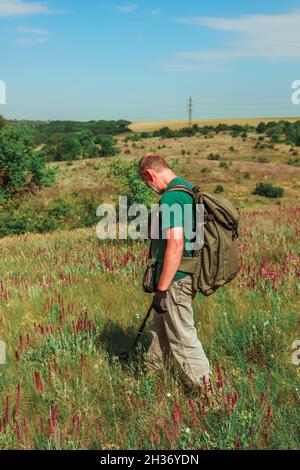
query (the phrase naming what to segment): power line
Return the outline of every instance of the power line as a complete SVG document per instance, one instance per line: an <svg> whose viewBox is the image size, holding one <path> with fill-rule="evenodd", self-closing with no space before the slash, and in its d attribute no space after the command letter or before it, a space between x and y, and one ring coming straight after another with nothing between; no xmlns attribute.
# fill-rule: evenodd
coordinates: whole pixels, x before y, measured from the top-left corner
<svg viewBox="0 0 300 470"><path fill-rule="evenodd" d="M197 119L214 118L235 118L244 116L249 117L253 116L257 117L262 116L266 117L267 115L276 113L277 117L282 114L290 115L291 117L295 114L299 115L300 106L296 107L291 103L280 101L262 101L258 100L249 102L236 102L209 100L201 101L201 107L198 101L190 96L187 101L187 108L185 112L188 112L188 121L187 125L192 126L193 120ZM143 112L137 108L136 111L131 113L131 119L148 121L160 119L166 121L171 119L184 120L184 116L180 110L180 105L178 101L177 103L167 103L158 107L146 107ZM158 113L161 117L157 118Z"/></svg>
<svg viewBox="0 0 300 470"><path fill-rule="evenodd" d="M190 96L188 104L189 115L188 116L188 124L191 128L192 124L192 108L193 106L192 101L192 97Z"/></svg>

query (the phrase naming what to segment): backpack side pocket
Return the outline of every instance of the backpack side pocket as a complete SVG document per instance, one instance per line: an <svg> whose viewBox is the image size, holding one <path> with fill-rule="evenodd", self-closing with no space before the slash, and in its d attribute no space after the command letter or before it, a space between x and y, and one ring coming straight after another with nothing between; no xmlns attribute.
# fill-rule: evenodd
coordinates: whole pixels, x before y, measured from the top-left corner
<svg viewBox="0 0 300 470"><path fill-rule="evenodd" d="M148 265L144 273L143 277L143 281L142 285L144 292L148 293L152 293L156 292L156 288L157 288L156 284L156 280L157 262L152 263Z"/></svg>

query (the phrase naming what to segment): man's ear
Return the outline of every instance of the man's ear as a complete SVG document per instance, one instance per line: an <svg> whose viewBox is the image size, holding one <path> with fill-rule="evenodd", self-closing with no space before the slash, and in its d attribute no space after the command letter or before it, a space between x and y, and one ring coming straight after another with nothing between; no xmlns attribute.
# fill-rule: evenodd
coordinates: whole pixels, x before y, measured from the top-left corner
<svg viewBox="0 0 300 470"><path fill-rule="evenodd" d="M147 169L149 168L145 169L145 175L144 179L147 181L153 181L154 179L154 173L152 169L151 168Z"/></svg>

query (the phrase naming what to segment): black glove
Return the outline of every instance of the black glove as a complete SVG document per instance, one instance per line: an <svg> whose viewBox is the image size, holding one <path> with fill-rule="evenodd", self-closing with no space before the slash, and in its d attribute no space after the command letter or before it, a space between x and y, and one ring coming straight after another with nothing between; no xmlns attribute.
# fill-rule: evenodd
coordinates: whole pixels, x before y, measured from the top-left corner
<svg viewBox="0 0 300 470"><path fill-rule="evenodd" d="M167 290L163 291L157 289L153 299L153 307L156 312L162 314L166 312L167 310L166 306L166 302Z"/></svg>

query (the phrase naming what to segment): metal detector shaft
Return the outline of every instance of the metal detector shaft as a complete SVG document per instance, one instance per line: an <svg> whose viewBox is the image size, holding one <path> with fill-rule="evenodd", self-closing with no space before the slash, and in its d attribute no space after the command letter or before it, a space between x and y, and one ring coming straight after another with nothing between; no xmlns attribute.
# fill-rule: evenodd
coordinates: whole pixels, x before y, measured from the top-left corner
<svg viewBox="0 0 300 470"><path fill-rule="evenodd" d="M131 350L132 351L134 350L138 342L140 337L144 330L148 319L151 313L153 306L153 302L152 302L144 319L143 322L140 327L137 333L137 335L134 342L132 347Z"/></svg>

